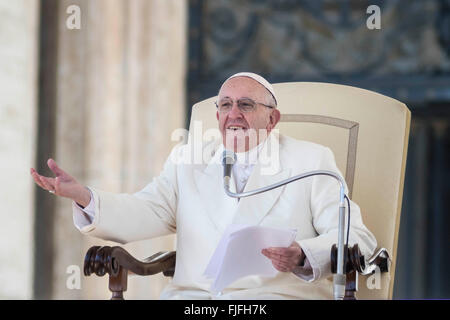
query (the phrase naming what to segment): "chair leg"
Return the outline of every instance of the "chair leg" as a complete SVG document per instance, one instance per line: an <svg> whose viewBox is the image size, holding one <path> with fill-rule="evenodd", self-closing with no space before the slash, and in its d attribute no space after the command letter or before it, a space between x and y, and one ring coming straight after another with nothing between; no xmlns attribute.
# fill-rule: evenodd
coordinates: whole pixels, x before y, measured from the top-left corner
<svg viewBox="0 0 450 320"><path fill-rule="evenodd" d="M124 300L123 293L123 292L127 290L127 270L120 267L119 273L115 276L110 276L109 279L109 289L112 293L111 301L112 300Z"/></svg>
<svg viewBox="0 0 450 320"><path fill-rule="evenodd" d="M112 296L110 300L124 300L123 294L122 290L121 292L112 292Z"/></svg>
<svg viewBox="0 0 450 320"><path fill-rule="evenodd" d="M344 300L357 300L355 294L356 293L358 284L357 279L358 275L356 271L352 270L351 272L346 274L346 284Z"/></svg>

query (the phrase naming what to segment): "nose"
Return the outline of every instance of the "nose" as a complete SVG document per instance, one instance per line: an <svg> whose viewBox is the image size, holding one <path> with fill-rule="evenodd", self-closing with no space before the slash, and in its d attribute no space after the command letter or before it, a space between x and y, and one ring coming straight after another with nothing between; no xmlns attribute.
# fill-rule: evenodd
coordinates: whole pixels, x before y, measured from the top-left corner
<svg viewBox="0 0 450 320"><path fill-rule="evenodd" d="M240 109L238 108L238 104L237 102L233 102L233 105L231 110L229 111L228 116L230 118L238 118L242 117L242 113Z"/></svg>

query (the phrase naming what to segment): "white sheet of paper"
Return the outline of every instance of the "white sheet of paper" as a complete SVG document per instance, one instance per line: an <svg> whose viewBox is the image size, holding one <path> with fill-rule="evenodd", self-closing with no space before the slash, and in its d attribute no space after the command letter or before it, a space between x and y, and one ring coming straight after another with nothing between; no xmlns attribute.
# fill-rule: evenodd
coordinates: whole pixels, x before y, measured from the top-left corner
<svg viewBox="0 0 450 320"><path fill-rule="evenodd" d="M289 247L295 239L296 234L296 230L292 229L282 229L258 226L230 225L224 233L203 275L214 279L213 283L211 287L211 291L216 293L221 291L231 283L242 277L250 275L275 276L278 272L273 266L270 260L261 253L262 249L272 247Z"/></svg>

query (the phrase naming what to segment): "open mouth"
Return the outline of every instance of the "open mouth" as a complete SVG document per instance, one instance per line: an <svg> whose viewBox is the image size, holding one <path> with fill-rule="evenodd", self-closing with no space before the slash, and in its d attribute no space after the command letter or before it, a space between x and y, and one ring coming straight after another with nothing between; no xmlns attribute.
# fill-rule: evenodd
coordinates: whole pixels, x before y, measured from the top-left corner
<svg viewBox="0 0 450 320"><path fill-rule="evenodd" d="M247 131L247 128L242 126L231 125L226 128L226 129L234 132L243 131Z"/></svg>

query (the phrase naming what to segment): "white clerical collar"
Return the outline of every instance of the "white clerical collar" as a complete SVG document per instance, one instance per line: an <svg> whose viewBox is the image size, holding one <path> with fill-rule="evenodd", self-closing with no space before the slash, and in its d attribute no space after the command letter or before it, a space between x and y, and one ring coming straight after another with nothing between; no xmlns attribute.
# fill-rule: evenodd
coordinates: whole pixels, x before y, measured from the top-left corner
<svg viewBox="0 0 450 320"><path fill-rule="evenodd" d="M255 147L246 152L236 152L236 164L242 166L244 166L253 165L257 163L258 157L264 144L266 143L267 139L265 139L265 140Z"/></svg>

